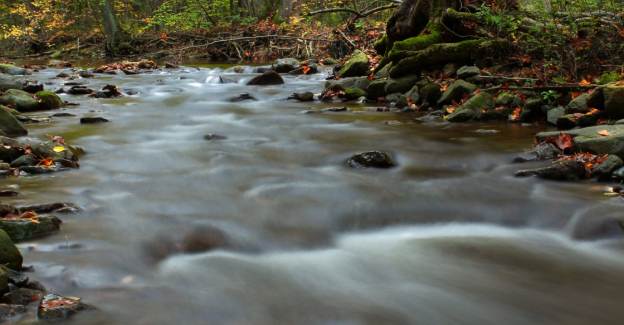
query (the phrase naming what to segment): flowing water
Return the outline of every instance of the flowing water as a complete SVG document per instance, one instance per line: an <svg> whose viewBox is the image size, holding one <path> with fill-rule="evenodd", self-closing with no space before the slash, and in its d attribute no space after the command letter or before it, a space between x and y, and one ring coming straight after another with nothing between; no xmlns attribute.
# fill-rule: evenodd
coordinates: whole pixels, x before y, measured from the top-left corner
<svg viewBox="0 0 624 325"><path fill-rule="evenodd" d="M318 103L305 104L285 100L294 91L320 92L325 75L288 77L284 86L250 87L243 85L251 76L217 68L188 69L131 76L102 76L84 81L94 89L112 82L133 95L111 100L63 95L64 99L81 105L66 110L77 115L31 127L31 136L59 135L87 149L80 169L51 175L0 180L0 187L16 187L22 195L4 202L19 204L64 201L78 203L85 211L65 217L60 234L20 245L27 263L36 267L33 276L55 292L80 296L99 310L78 315L71 324L575 324L622 324L624 317L624 264L621 232L613 220L621 217L622 199L603 197L602 185L558 183L512 177L518 166L510 163L515 154L528 148L538 127L501 124L454 125L416 122L414 115L403 113L377 113L373 107L351 105L355 112L308 114L302 112L329 107ZM387 150L394 154L400 166L389 170L352 170L342 164L349 155L366 150ZM228 246L206 252L166 254L188 232L214 236L215 227L226 234ZM62 82L51 78L60 71L51 69L33 75L53 90ZM79 116L104 116L113 122L99 125L79 125ZM231 104L227 99L247 91L259 100ZM202 136L212 133L228 136L224 141L205 141ZM227 75L234 83L219 83L219 75Z"/></svg>

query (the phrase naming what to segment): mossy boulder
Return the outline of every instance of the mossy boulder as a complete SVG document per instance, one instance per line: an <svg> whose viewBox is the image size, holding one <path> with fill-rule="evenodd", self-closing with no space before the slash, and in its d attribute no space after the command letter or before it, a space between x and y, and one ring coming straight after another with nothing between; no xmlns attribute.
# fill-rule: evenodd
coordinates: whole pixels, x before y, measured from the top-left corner
<svg viewBox="0 0 624 325"><path fill-rule="evenodd" d="M568 104L566 108L566 112L569 114L574 113L585 113L589 112L590 108L588 105L588 100L590 96L590 94L586 93L584 93L571 100Z"/></svg>
<svg viewBox="0 0 624 325"><path fill-rule="evenodd" d="M0 73L2 73L10 75L29 75L31 74L30 70L13 65L9 64L1 64L0 62Z"/></svg>
<svg viewBox="0 0 624 325"><path fill-rule="evenodd" d="M355 87L351 87L344 90L344 98L347 100L356 100L362 97L366 97L367 95L366 91L362 89Z"/></svg>
<svg viewBox="0 0 624 325"><path fill-rule="evenodd" d="M471 83L467 82L463 80L457 80L452 83L442 95L438 101L438 105L447 105L453 102L457 102L461 101L463 97L468 95L476 90L477 86Z"/></svg>
<svg viewBox="0 0 624 325"><path fill-rule="evenodd" d="M396 63L390 71L390 76L395 78L411 74L416 74L425 69L429 69L436 66L442 66L447 63L465 64L486 63L485 60L492 60L503 57L509 52L510 44L508 41L497 39L475 39L452 43L442 43L431 45L420 51L410 52L408 56Z"/></svg>
<svg viewBox="0 0 624 325"><path fill-rule="evenodd" d="M389 83L389 79L378 79L371 82L367 90L367 97L370 99L377 99L383 97L387 94L386 90Z"/></svg>
<svg viewBox="0 0 624 325"><path fill-rule="evenodd" d="M37 111L39 108L39 102L30 94L24 91L16 89L8 89L0 98L0 104L10 106L14 108L20 112L28 112Z"/></svg>
<svg viewBox="0 0 624 325"><path fill-rule="evenodd" d="M384 55L386 52L389 46L389 42L388 38L386 34L384 34L384 35L374 42L373 46L376 52L380 55Z"/></svg>
<svg viewBox="0 0 624 325"><path fill-rule="evenodd" d="M61 220L54 216L38 216L36 222L28 219L0 219L0 227L10 238L12 240L16 242L43 237L54 233L60 230Z"/></svg>
<svg viewBox="0 0 624 325"><path fill-rule="evenodd" d="M41 110L48 110L57 109L63 106L65 104L60 97L56 93L49 91L39 91L34 95L38 98L40 105Z"/></svg>
<svg viewBox="0 0 624 325"><path fill-rule="evenodd" d="M419 92L421 103L426 104L424 105L435 106L438 101L442 95L441 88L438 84L432 82L428 82L421 85L417 85L419 86Z"/></svg>
<svg viewBox="0 0 624 325"><path fill-rule="evenodd" d="M439 31L435 30L428 34L426 34L408 38L404 40L395 42L392 47L388 54L389 59L394 62L397 62L402 59L414 53L413 52L422 50L434 44L442 42L442 37Z"/></svg>
<svg viewBox="0 0 624 325"><path fill-rule="evenodd" d="M345 78L337 80L330 80L326 81L325 86L326 89L339 87L339 89L345 89L353 87L362 89L366 91L368 88L371 81L366 77L351 77L349 78Z"/></svg>
<svg viewBox="0 0 624 325"><path fill-rule="evenodd" d="M24 85L24 81L23 80L19 80L14 77L5 76L0 74L0 91L5 91L9 89L17 89L21 90L22 89Z"/></svg>
<svg viewBox="0 0 624 325"><path fill-rule="evenodd" d="M17 248L8 234L4 230L0 229L0 264L4 265L12 269L20 270L22 267L23 258L20 252ZM0 286L2 283L0 280Z"/></svg>
<svg viewBox="0 0 624 325"><path fill-rule="evenodd" d="M463 104L457 108L455 112L447 116L447 120L451 122L464 122L470 120L478 119L483 112L493 109L495 104L493 96L488 93L484 92L480 92L472 97L467 101Z"/></svg>
<svg viewBox="0 0 624 325"><path fill-rule="evenodd" d="M522 103L520 97L513 93L509 92L501 92L501 93L497 95L495 102L496 106L503 106L514 107L514 108L521 105Z"/></svg>
<svg viewBox="0 0 624 325"><path fill-rule="evenodd" d="M23 126L16 117L15 117L10 109L4 106L0 105L0 130L3 134L7 136L12 137L24 136L28 134L27 130Z"/></svg>
<svg viewBox="0 0 624 325"><path fill-rule="evenodd" d="M415 84L419 78L418 76L407 76L402 78L394 79L388 79L386 86L385 92L388 94L397 93L404 93L410 90Z"/></svg>
<svg viewBox="0 0 624 325"><path fill-rule="evenodd" d="M604 108L607 115L610 119L620 119L624 118L624 81L620 82L612 83L605 86L602 90L604 98Z"/></svg>
<svg viewBox="0 0 624 325"><path fill-rule="evenodd" d="M364 76L368 75L369 71L369 60L367 55L363 52L359 50L356 50L351 57L343 66L338 72L337 76L342 78L347 77L353 77Z"/></svg>
<svg viewBox="0 0 624 325"><path fill-rule="evenodd" d="M591 152L597 154L614 154L624 159L624 125L617 124L615 125L602 125L570 130L563 132L573 137L575 150L581 152ZM558 131L552 132L541 132L536 135L536 139L541 142L551 137L557 137L562 132Z"/></svg>
<svg viewBox="0 0 624 325"><path fill-rule="evenodd" d="M480 69L476 66L463 66L457 70L456 75L457 73L457 78L466 80L480 75Z"/></svg>

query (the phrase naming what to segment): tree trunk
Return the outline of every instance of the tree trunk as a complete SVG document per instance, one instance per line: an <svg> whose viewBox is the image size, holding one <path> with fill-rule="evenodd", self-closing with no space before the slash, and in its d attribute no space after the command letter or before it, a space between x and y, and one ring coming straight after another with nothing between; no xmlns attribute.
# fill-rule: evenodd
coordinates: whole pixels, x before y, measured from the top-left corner
<svg viewBox="0 0 624 325"><path fill-rule="evenodd" d="M115 14L114 9L110 0L101 0L101 6L103 17L104 29L106 38L105 49L107 56L115 56L122 53L124 49L123 48L122 43L127 39L126 35L121 28Z"/></svg>

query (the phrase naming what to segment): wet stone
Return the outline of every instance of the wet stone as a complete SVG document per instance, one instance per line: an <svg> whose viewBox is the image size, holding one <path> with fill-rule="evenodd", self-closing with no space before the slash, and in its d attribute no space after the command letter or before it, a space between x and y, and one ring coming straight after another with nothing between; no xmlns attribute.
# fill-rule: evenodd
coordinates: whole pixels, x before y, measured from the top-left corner
<svg viewBox="0 0 624 325"><path fill-rule="evenodd" d="M60 230L61 220L54 216L39 215L36 220L24 219L5 219L7 218L0 219L0 229L4 230L12 240L16 242L20 241L29 240L35 238L40 238L54 233Z"/></svg>
<svg viewBox="0 0 624 325"><path fill-rule="evenodd" d="M80 119L80 123L83 124L95 124L111 122L109 120L102 117L84 117Z"/></svg>
<svg viewBox="0 0 624 325"><path fill-rule="evenodd" d="M257 99L248 93L243 93L239 95L232 97L227 100L230 102L240 102L249 100L254 101L258 100Z"/></svg>
<svg viewBox="0 0 624 325"><path fill-rule="evenodd" d="M227 137L222 135L210 133L211 134L207 134L203 136L204 140L208 141L212 141L223 140L227 139Z"/></svg>
<svg viewBox="0 0 624 325"><path fill-rule="evenodd" d="M516 172L515 176L519 177L536 176L544 179L564 181L575 181L586 178L587 173L584 164L581 162L573 160L566 160L564 161L555 162L551 165L546 167L523 170Z"/></svg>
<svg viewBox="0 0 624 325"><path fill-rule="evenodd" d="M370 151L357 154L347 159L346 163L349 167L356 168L381 168L383 169L395 167L396 163L390 154L385 152L379 151Z"/></svg>
<svg viewBox="0 0 624 325"><path fill-rule="evenodd" d="M39 319L50 321L61 321L67 319L81 311L92 309L94 308L81 302L81 299L77 297L65 297L54 294L47 294L41 301L38 307L37 315Z"/></svg>
<svg viewBox="0 0 624 325"><path fill-rule="evenodd" d="M0 300L2 303L14 305L23 305L25 306L39 301L44 295L42 291L25 288L17 288L12 290L4 295Z"/></svg>

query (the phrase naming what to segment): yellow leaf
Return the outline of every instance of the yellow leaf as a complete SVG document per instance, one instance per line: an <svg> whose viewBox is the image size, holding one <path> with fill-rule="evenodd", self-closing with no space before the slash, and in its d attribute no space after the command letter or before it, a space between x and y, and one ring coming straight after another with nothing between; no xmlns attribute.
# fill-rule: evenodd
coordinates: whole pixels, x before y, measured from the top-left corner
<svg viewBox="0 0 624 325"><path fill-rule="evenodd" d="M62 152L66 150L66 148L62 146L55 146L53 149L53 151L58 153Z"/></svg>
<svg viewBox="0 0 624 325"><path fill-rule="evenodd" d="M602 136L609 136L610 134L608 130L600 130L602 131L598 131L598 134Z"/></svg>

